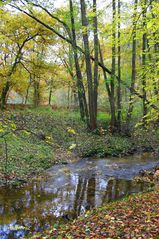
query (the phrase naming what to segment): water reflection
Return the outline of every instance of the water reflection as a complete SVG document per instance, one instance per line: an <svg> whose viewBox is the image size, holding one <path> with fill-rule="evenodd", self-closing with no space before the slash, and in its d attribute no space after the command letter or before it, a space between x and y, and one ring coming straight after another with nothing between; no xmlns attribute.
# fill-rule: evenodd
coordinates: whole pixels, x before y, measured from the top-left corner
<svg viewBox="0 0 159 239"><path fill-rule="evenodd" d="M130 161L130 159L124 158L126 159L116 160L82 160L77 163L71 164L67 166L55 166L47 172L48 176L47 182L43 180L39 181L34 181L30 184L20 189L12 188L0 188L0 238L5 239L22 238L27 233L28 228L32 231L42 231L55 223L59 220L66 220L74 218L88 210L121 197L127 194L142 191L147 188L147 185L142 183L135 183L130 179L142 169L154 166L158 162L142 159L138 160L138 159Z"/></svg>

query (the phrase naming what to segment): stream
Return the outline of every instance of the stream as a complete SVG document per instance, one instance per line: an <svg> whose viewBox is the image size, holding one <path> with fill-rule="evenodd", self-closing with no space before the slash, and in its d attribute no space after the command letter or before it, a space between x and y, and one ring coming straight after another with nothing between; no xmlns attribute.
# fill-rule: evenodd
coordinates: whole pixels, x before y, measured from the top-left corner
<svg viewBox="0 0 159 239"><path fill-rule="evenodd" d="M0 239L14 239L23 238L29 231L33 232L40 232L55 224L59 221L66 222L81 215L86 211L122 197L131 194L148 190L150 186L148 183L137 183L132 180L134 176L138 175L141 170L145 170L153 168L159 163L158 158L148 153L143 153L145 154L118 158L95 159L93 158L85 159L65 165L56 165L46 171L45 176L32 181L32 182L20 188L10 187L4 187L0 188Z"/></svg>

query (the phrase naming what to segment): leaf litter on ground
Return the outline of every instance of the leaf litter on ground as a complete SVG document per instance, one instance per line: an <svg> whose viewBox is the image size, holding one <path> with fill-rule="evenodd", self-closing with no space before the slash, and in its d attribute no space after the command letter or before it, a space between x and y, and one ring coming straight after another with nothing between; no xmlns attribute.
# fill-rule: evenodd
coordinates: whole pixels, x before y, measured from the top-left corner
<svg viewBox="0 0 159 239"><path fill-rule="evenodd" d="M113 239L159 239L159 187L153 191L148 193L144 193L136 195L132 195L125 199L111 203L87 213L86 215L81 217L66 225L58 225L60 226L47 231L42 235L32 237L35 239L42 239L46 238L53 239Z"/></svg>

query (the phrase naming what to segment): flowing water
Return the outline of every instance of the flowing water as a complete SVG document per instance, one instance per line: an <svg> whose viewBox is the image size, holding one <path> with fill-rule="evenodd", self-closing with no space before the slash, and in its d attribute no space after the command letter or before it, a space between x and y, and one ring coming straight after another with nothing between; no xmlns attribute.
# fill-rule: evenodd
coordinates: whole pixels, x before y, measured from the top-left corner
<svg viewBox="0 0 159 239"><path fill-rule="evenodd" d="M78 216L95 207L99 207L103 204L122 197L126 195L147 190L150 185L143 183L136 183L131 179L140 172L139 171L155 167L159 163L158 158L150 154L143 154L120 158L94 159L83 159L78 162L71 163L67 165L56 165L47 171L45 176L35 180L21 188L11 187L13 188L4 187L0 188L0 239L14 239L21 238L30 231L37 232L44 230L55 224L61 220L66 221L77 217Z"/></svg>

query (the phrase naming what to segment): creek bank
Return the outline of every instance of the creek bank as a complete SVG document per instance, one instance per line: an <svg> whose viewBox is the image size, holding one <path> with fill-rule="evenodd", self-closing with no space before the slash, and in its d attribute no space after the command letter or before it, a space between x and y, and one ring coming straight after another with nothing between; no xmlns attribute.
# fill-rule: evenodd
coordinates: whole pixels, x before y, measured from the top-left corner
<svg viewBox="0 0 159 239"><path fill-rule="evenodd" d="M46 109L11 111L3 112L1 118L7 124L11 123L17 127L13 134L9 134L6 138L8 146L8 152L7 167L6 164L6 159L4 142L0 138L0 183L2 184L6 182L9 184L20 185L31 180L36 175L40 175L47 169L56 164L66 164L73 161L77 161L81 158L90 157L102 157L100 158L111 156L121 157L127 155L149 151L154 152L156 155L158 153L159 131L150 129L145 131L141 130L134 131L132 137L127 137L115 134L113 135L109 132L108 123L100 119L98 121L99 129L93 133L86 130L84 123L81 122L77 113L63 112L55 112L51 108ZM75 135L68 132L68 127L75 131ZM102 129L102 135L101 132L101 127Z"/></svg>
<svg viewBox="0 0 159 239"><path fill-rule="evenodd" d="M157 186L158 184L159 186L159 164L150 170L142 170L139 172L139 176L138 174L135 178L134 176L134 181L138 182L142 182L155 183L153 184Z"/></svg>

